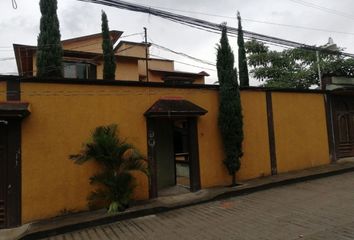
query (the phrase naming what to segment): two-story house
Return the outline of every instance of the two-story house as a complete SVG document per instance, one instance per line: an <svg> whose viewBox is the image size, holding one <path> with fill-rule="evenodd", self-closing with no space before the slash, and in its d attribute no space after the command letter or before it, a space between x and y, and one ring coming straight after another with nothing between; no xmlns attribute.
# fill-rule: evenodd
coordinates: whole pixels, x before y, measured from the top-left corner
<svg viewBox="0 0 354 240"><path fill-rule="evenodd" d="M151 45L143 43L124 41L118 41L123 32L119 31L110 31L112 41L116 58L116 80L162 82L175 84L184 83L204 84L205 78L208 74L204 72L196 73L176 71L172 60L153 58L148 57L148 64L146 64L146 51L149 56L149 49ZM100 33L64 40L62 42L63 52L64 78L79 79L102 79L103 73L102 37L101 33ZM29 77L36 76L36 47L27 45L13 44L19 75Z"/></svg>

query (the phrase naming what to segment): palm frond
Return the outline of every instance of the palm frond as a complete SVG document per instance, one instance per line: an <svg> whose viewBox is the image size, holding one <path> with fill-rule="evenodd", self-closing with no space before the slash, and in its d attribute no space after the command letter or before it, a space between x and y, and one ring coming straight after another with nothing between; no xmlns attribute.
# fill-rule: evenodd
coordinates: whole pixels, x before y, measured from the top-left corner
<svg viewBox="0 0 354 240"><path fill-rule="evenodd" d="M92 139L83 145L82 149L79 154L70 155L70 159L74 160L76 164L81 164L89 160L94 160L103 166L103 170L90 178L90 184L96 184L100 186L96 191L92 192L88 199L91 206L93 206L97 203L102 203L112 211L122 210L128 205L135 186L134 178L129 171L136 170L148 174L148 168L144 156L137 151L134 146L119 138L117 132L117 125L113 124L111 125L97 127L92 133Z"/></svg>
<svg viewBox="0 0 354 240"><path fill-rule="evenodd" d="M149 174L148 170L147 161L146 161L144 156L135 149L133 148L125 152L125 153L122 157L123 160L118 170L116 170L120 173L136 170L134 171L140 171L147 175Z"/></svg>

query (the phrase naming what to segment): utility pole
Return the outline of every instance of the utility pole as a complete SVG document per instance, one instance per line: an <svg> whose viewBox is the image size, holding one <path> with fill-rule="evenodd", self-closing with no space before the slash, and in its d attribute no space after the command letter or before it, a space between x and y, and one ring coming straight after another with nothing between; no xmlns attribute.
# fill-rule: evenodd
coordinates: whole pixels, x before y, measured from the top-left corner
<svg viewBox="0 0 354 240"><path fill-rule="evenodd" d="M147 34L147 29L148 28L144 27L145 43L145 54L146 70L146 82L149 82L148 67L148 49Z"/></svg>
<svg viewBox="0 0 354 240"><path fill-rule="evenodd" d="M330 36L328 42L328 43L322 46L319 47L324 50L328 50L334 52L338 52L340 50L335 43L334 43L332 38ZM316 51L316 56L318 72L319 82L320 89L325 88L322 83L322 76L320 64L320 54L319 56L320 51L318 48Z"/></svg>
<svg viewBox="0 0 354 240"><path fill-rule="evenodd" d="M17 10L15 9L17 9L17 4L16 0L12 0L12 5L13 9Z"/></svg>

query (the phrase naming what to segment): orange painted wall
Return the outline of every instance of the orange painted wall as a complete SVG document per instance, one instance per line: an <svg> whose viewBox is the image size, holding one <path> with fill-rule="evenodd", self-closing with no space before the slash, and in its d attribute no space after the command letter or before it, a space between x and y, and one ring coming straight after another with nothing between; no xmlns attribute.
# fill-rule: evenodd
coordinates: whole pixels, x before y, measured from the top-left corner
<svg viewBox="0 0 354 240"><path fill-rule="evenodd" d="M65 209L79 211L87 209L86 197L92 189L87 179L98 169L93 163L80 166L76 165L68 159L69 155L78 152L82 143L88 139L92 130L99 125L114 123L119 125L121 136L132 142L143 154L147 153L145 111L161 97L178 96L188 100L208 110L207 114L198 118L198 134L200 169L202 188L228 185L232 181L223 164L223 148L217 124L218 106L218 91L205 89L110 86L63 84L22 83L22 100L31 103L31 115L24 120L22 134L22 217L23 223L55 216ZM326 138L325 117L322 104L322 95L285 93L273 93L276 140L279 172L297 169L327 163L329 158ZM238 180L245 180L270 175L270 165L265 92L244 90L241 94L244 120L244 155L241 161L241 168L237 175ZM137 178L138 186L135 192L135 199L148 199L148 182L146 176L140 175ZM303 120L292 120L300 115ZM303 112L310 112L305 117ZM299 132L304 135L298 138ZM312 143L311 147L305 145ZM313 138L322 143L317 143Z"/></svg>
<svg viewBox="0 0 354 240"><path fill-rule="evenodd" d="M245 154L241 160L241 169L236 175L238 180L245 180L270 175L270 166L268 141L267 118L265 103L265 92L242 91L241 95L242 101L244 122L244 140L243 145ZM213 90L213 94L205 94L197 96L203 98L207 103L205 107L208 111L207 115L198 119L198 124L200 168L202 188L217 186L223 186L231 184L231 178L228 174L223 163L224 154L223 153L223 147L217 123L218 111L218 92Z"/></svg>
<svg viewBox="0 0 354 240"><path fill-rule="evenodd" d="M302 169L330 163L325 112L324 97L322 94L299 93L276 93L272 92L273 106L273 110L275 138L278 171L279 173Z"/></svg>
<svg viewBox="0 0 354 240"><path fill-rule="evenodd" d="M271 175L269 147L268 132L267 120L266 101L265 92L251 91L241 91L241 99L243 110L244 134L243 148L244 154L241 161L241 168L237 175L240 180L250 179L260 177Z"/></svg>
<svg viewBox="0 0 354 240"><path fill-rule="evenodd" d="M1 82L0 80L0 101L5 101L6 99L6 82Z"/></svg>
<svg viewBox="0 0 354 240"><path fill-rule="evenodd" d="M214 90L196 89L152 88L132 87L72 85L56 84L22 83L23 94L22 99L31 103L32 114L23 122L22 153L23 168L22 177L23 182L22 189L23 214L22 218L24 223L38 219L52 217L59 214L61 210L85 210L87 204L86 197L92 188L88 183L88 179L95 171L95 164L76 165L68 159L69 155L78 152L82 143L89 138L90 131L101 124L119 123L121 135L125 137L141 151L146 154L146 123L143 114L151 105L161 97L170 96L181 96L208 110L207 114L198 119L199 150L202 188L230 184L230 179L222 162L223 152L217 125L218 99L218 92ZM266 113L262 109L263 93L254 92L246 92L242 94L246 108L253 108L244 111L245 119L251 122L245 127L253 127L245 132L245 149L253 149L263 141L267 141L267 136L262 122ZM243 160L243 167L238 175L241 180L266 175L269 171L266 147L258 147L258 151L246 154ZM148 180L143 176L139 176L135 195L137 199L148 199ZM256 142L252 139L254 135L258 135ZM256 107L259 102L260 106Z"/></svg>
<svg viewBox="0 0 354 240"><path fill-rule="evenodd" d="M56 216L64 209L71 210L85 210L87 205L86 197L92 189L87 180L95 170L94 164L88 164L81 166L75 165L68 159L69 155L78 152L82 143L88 139L91 130L100 125L114 123L119 123L121 135L125 137L141 151L146 154L146 123L143 114L155 101L164 96L181 96L192 101L201 106L210 109L210 117L215 117L217 95L215 91L205 90L148 88L75 85L23 83L22 88L23 93L22 99L31 103L32 114L23 122L22 141L22 201L23 205L22 212L22 219L24 223L31 221ZM209 165L214 161L220 161L209 157L222 150L218 148L206 150L201 146L200 153L201 164ZM202 126L214 129L205 131L204 138L208 141L212 139L217 139L217 130L215 126L215 119L205 121L201 118ZM148 198L147 178L143 177L138 178L139 185L135 192L136 199L144 199ZM204 187L210 186L204 180ZM215 183L222 184L222 179ZM205 130L201 129L200 135ZM202 138L200 142L206 141Z"/></svg>

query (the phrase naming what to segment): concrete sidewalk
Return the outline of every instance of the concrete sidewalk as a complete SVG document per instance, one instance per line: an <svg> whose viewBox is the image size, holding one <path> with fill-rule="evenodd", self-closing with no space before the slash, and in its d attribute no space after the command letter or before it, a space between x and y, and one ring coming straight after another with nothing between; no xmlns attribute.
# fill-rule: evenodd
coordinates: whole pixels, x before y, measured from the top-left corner
<svg viewBox="0 0 354 240"><path fill-rule="evenodd" d="M204 189L194 193L189 193L173 196L160 197L130 208L124 212L112 215L103 210L79 213L57 217L52 219L36 222L19 228L0 231L0 240L5 239L36 239L49 236L103 224L111 223L117 221L159 213L175 209L224 198L246 194L271 188L313 179L354 171L354 159L340 160L334 164L293 172L247 181L236 187L220 187Z"/></svg>

